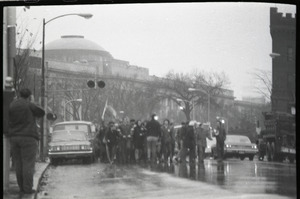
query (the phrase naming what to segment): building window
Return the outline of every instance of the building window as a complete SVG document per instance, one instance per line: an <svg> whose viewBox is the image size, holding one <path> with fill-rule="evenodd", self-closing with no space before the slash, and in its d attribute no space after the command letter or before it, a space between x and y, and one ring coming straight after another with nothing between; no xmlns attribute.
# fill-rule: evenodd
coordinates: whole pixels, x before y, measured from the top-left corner
<svg viewBox="0 0 300 199"><path fill-rule="evenodd" d="M288 46L287 53L287 61L290 61L288 62L293 61L293 52L294 54L293 48L289 47Z"/></svg>

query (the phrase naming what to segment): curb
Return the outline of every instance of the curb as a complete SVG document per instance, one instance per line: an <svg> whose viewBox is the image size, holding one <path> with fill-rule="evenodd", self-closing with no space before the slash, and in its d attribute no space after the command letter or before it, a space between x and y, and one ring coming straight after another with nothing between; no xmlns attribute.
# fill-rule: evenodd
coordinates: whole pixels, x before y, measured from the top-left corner
<svg viewBox="0 0 300 199"><path fill-rule="evenodd" d="M37 196L39 192L40 186L41 181L43 176L45 172L48 168L50 165L50 163L48 163L44 170L42 172L40 176L39 177L37 185L35 195L34 193L33 199L37 199Z"/></svg>

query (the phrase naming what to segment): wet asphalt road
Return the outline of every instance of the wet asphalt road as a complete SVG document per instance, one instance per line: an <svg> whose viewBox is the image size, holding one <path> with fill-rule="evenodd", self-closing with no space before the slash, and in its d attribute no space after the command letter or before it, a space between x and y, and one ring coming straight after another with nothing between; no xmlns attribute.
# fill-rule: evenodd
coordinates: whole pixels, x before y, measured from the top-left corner
<svg viewBox="0 0 300 199"><path fill-rule="evenodd" d="M238 159L229 159L220 163L215 160L210 159L206 159L202 165L192 166L180 164L176 165L159 164L154 166L145 165L112 165L100 163L94 163L89 165L83 164L79 161L71 161L63 163L57 166L50 166L46 172L42 180L38 199L75 198L171 198L257 198L297 198L296 179L296 164L283 163L263 162L256 160L252 161L246 160L242 161Z"/></svg>

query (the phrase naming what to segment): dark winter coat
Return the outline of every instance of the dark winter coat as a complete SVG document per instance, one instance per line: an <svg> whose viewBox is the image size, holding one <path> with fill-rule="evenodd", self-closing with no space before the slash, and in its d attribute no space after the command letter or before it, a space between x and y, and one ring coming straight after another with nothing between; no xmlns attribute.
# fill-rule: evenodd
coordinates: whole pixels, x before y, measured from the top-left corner
<svg viewBox="0 0 300 199"><path fill-rule="evenodd" d="M165 143L173 143L175 139L174 138L174 132L172 128L170 127L167 128L164 126L161 127L162 138L162 142Z"/></svg>
<svg viewBox="0 0 300 199"><path fill-rule="evenodd" d="M219 126L217 128L218 133L219 132L217 136L216 134L216 141L219 142L224 142L226 138L226 132L224 128Z"/></svg>
<svg viewBox="0 0 300 199"><path fill-rule="evenodd" d="M133 144L135 148L139 149L143 149L144 145L144 142L146 134L146 129L142 127L137 125L134 129L133 136Z"/></svg>
<svg viewBox="0 0 300 199"><path fill-rule="evenodd" d="M9 108L9 134L7 134L11 137L16 136L21 136L32 137L38 140L39 140L39 134L37 129L36 118L38 117L42 117L45 115L45 111L40 107L29 101L23 98L22 98L14 100L10 105Z"/></svg>
<svg viewBox="0 0 300 199"><path fill-rule="evenodd" d="M105 138L106 142L109 146L116 146L117 144L118 138L119 134L118 136L118 131L116 130L110 129L112 128L107 128L107 130L105 134Z"/></svg>
<svg viewBox="0 0 300 199"><path fill-rule="evenodd" d="M181 134L183 142L183 147L190 148L194 147L196 143L195 142L195 135L193 126L188 126L183 128Z"/></svg>
<svg viewBox="0 0 300 199"><path fill-rule="evenodd" d="M147 136L150 136L161 137L161 126L158 121L156 121L153 117L152 120L149 121L146 126L147 132L148 130Z"/></svg>

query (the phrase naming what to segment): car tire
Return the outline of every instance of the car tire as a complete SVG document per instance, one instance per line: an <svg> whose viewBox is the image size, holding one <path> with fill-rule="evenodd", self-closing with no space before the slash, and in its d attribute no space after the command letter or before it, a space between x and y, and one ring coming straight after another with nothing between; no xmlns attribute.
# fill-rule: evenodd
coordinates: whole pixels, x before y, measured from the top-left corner
<svg viewBox="0 0 300 199"><path fill-rule="evenodd" d="M93 162L93 158L91 157L84 157L83 159L83 163L86 164L91 164Z"/></svg>
<svg viewBox="0 0 300 199"><path fill-rule="evenodd" d="M254 155L250 155L249 158L250 161L253 161L254 157Z"/></svg>
<svg viewBox="0 0 300 199"><path fill-rule="evenodd" d="M58 165L59 161L57 158L51 158L50 161L51 164L55 166Z"/></svg>
<svg viewBox="0 0 300 199"><path fill-rule="evenodd" d="M288 156L289 161L290 163L294 163L295 158L292 156Z"/></svg>
<svg viewBox="0 0 300 199"><path fill-rule="evenodd" d="M245 156L240 156L240 160L244 160L245 158Z"/></svg>

